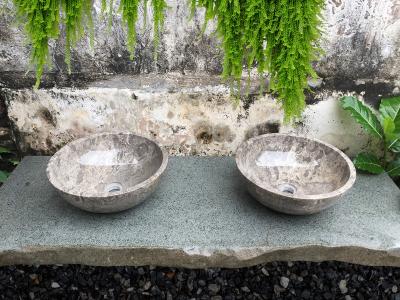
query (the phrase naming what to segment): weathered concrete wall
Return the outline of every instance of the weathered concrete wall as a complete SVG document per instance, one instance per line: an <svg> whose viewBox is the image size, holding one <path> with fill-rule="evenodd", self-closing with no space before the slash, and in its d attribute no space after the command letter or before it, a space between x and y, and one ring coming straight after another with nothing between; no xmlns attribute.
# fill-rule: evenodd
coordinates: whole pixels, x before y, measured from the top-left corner
<svg viewBox="0 0 400 300"><path fill-rule="evenodd" d="M152 31L150 23L144 28L142 19L138 26L138 41L135 60L131 62L125 46L126 36L119 19L115 16L111 32L107 28L107 20L100 15L99 0L95 1L96 36L94 49L90 49L88 38L84 38L73 53L73 74L68 75L64 61L64 40L51 44L53 66L47 71L43 80L43 87L59 86L57 88L34 91L30 88L35 80L33 72L25 74L29 66L29 47L21 30L15 25L12 5L9 0L0 0L2 15L0 19L0 87L5 87L1 92L7 101L8 113L19 145L24 152L51 153L73 138L94 132L127 130L153 137L169 148L173 154L229 154L235 151L238 144L250 135L273 131L294 132L323 139L337 146L352 155L361 149L371 147L371 143L361 130L340 108L337 101L340 95L350 92L363 95L367 102L375 106L381 97L400 93L400 0L358 1L327 0L324 29L326 33L321 43L327 54L314 65L322 79L315 88L314 92L307 95L308 106L302 124L296 127L286 127L281 124L281 112L273 98L267 95L257 100L256 96L243 97L244 102L236 109L229 98L229 90L216 75L220 73L222 53L218 39L211 33L215 25L211 23L204 36L200 34L203 21L201 10L189 21L189 9L186 1L170 0L157 63L153 61ZM257 82L253 81L253 91L257 91ZM72 90L69 86L79 87Z"/></svg>
<svg viewBox="0 0 400 300"><path fill-rule="evenodd" d="M5 104L5 95L0 93L0 147L4 147L8 149L15 152L16 148L10 127L9 120L7 113L7 108Z"/></svg>
<svg viewBox="0 0 400 300"><path fill-rule="evenodd" d="M158 62L154 61L152 18L150 7L146 27L143 21L143 7L140 11L140 20L137 27L137 45L134 62L130 60L126 45L126 31L121 22L119 14L114 14L111 29L108 25L108 16L101 15L100 0L94 0L95 37L93 50L89 44L89 36L83 38L72 53L72 74L68 75L64 57L65 41L63 40L51 43L52 65L45 73L43 80L43 86L62 85L81 85L88 81L110 74L132 74L178 72L183 74L190 73L199 73L218 74L222 71L221 61L222 55L218 40L215 36L209 36L214 26L211 22L207 31L202 36L201 31L203 24L203 15L201 11L190 20L190 10L189 1L176 0L167 1L169 6L166 12L166 19L159 49ZM22 28L18 28L15 21L14 10L10 0L0 0L0 4L3 8L3 14L0 20L0 82L11 87L25 87L32 86L34 73L25 74L29 67L29 46L26 41ZM119 1L115 1L115 11L118 10Z"/></svg>
<svg viewBox="0 0 400 300"><path fill-rule="evenodd" d="M16 129L21 149L26 152L52 153L67 142L81 136L97 132L125 131L134 132L154 139L170 150L170 154L179 155L195 154L202 155L228 155L234 153L241 142L249 137L270 132L293 132L322 139L335 145L351 155L369 146L370 141L363 133L362 129L340 108L337 99L340 95L336 93L319 95L327 100L308 106L301 124L294 127L282 125L282 112L276 102L269 96L262 97L250 104L251 99L244 99L241 105L235 106L229 96L229 90L226 86L218 84L218 78L212 78L181 76L152 76L122 77L94 83L88 89L56 88L43 90L7 90L5 94L10 118Z"/></svg>
<svg viewBox="0 0 400 300"><path fill-rule="evenodd" d="M151 20L151 12L146 27L144 27L142 14L137 28L138 40L135 60L130 62L126 44L126 34L118 15L114 16L111 31L107 27L107 17L102 16L100 10L100 0L95 0L94 4L95 34L94 49L90 49L88 37L83 38L73 53L73 75L67 75L64 59L64 40L52 43L52 66L44 80L44 85L52 85L56 82L62 85L82 84L87 80L92 80L104 74L132 74L176 72L183 74L219 74L221 70L221 60L222 54L217 37L212 34L215 25L211 21L204 36L200 34L203 22L203 13L200 9L191 21L190 16L189 0L167 0L169 8L166 12L166 22L161 41L159 60L156 64L153 59L153 50ZM356 83L366 89L379 89L385 93L391 93L400 77L400 0L381 0L377 1L365 0L346 1L340 0L326 0L323 47L326 51L326 55L316 66L319 73L325 80L328 88L344 89L356 89ZM25 74L29 66L29 47L21 30L16 25L11 0L0 0L2 15L0 19L0 82L10 87L26 87L32 85L33 73ZM117 0L114 8L118 7Z"/></svg>
<svg viewBox="0 0 400 300"><path fill-rule="evenodd" d="M399 94L400 66L400 0L381 0L377 1L363 0L346 1L342 0L328 0L324 16L326 21L324 26L325 34L323 44L326 54L322 60L316 66L319 74L324 80L325 88L338 90L363 92L367 101L376 104L381 95Z"/></svg>
<svg viewBox="0 0 400 300"><path fill-rule="evenodd" d="M345 77L353 79L375 78L388 79L399 79L400 59L400 0L381 0L377 1L363 0L348 1L342 0L329 0L327 4L325 15L326 23L325 29L326 33L326 39L324 43L324 47L327 51L326 57L319 64L319 72L324 77Z"/></svg>

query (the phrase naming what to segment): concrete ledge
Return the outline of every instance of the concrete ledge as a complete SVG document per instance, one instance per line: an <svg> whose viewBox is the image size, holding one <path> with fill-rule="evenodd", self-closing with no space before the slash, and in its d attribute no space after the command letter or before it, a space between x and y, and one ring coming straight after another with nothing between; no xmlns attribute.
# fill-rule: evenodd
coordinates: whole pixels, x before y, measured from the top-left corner
<svg viewBox="0 0 400 300"><path fill-rule="evenodd" d="M301 217L287 216L273 212L262 206L246 193L232 158L186 157L172 158L160 187L153 197L135 209L118 214L108 215L89 214L72 207L57 196L45 177L45 168L49 157L27 157L20 165L0 191L0 265L19 264L82 264L106 266L111 265L142 265L177 266L196 268L213 267L240 267L278 260L308 260L312 261L335 260L368 265L400 266L400 191L386 175L378 176L359 175L355 186L338 205L318 215Z"/></svg>
<svg viewBox="0 0 400 300"><path fill-rule="evenodd" d="M93 82L90 87L81 89L65 88L41 89L37 90L27 89L17 90L5 89L1 91L6 102L7 112L19 149L24 153L50 155L67 143L80 137L96 133L129 131L151 138L167 149L171 155L231 155L243 141L253 136L268 133L293 133L319 139L329 143L344 151L350 156L375 148L376 144L340 105L339 99L344 94L338 91L321 89L314 94L315 101L305 109L301 123L293 125L283 124L283 112L276 100L269 94L259 97L259 79L251 80L250 95L243 94L240 105L235 106L228 85L221 84L220 78L215 76L171 74L164 75L112 76L106 80Z"/></svg>

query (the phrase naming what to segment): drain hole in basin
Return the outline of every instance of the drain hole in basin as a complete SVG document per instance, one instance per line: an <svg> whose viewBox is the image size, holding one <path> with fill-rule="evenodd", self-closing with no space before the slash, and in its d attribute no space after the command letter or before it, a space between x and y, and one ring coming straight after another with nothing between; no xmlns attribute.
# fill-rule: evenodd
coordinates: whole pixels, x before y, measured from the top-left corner
<svg viewBox="0 0 400 300"><path fill-rule="evenodd" d="M112 183L108 185L107 185L105 189L105 192L107 193L114 194L112 193L117 193L122 191L122 185L119 183Z"/></svg>
<svg viewBox="0 0 400 300"><path fill-rule="evenodd" d="M289 194L294 194L296 191L296 189L293 185L289 184L283 184L278 187L278 188L281 192Z"/></svg>

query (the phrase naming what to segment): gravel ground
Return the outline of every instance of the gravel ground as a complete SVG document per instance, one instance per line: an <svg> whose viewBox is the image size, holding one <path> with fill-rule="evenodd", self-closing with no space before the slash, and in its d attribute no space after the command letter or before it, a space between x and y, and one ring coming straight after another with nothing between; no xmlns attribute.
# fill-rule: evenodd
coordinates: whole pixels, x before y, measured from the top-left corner
<svg viewBox="0 0 400 300"><path fill-rule="evenodd" d="M370 267L334 262L314 263L302 262L290 263L284 262L256 266L251 268L233 269L213 269L199 270L151 267L92 267L76 265L24 266L0 267L0 299L165 299L208 299L212 300L227 299L385 299L400 300L400 268L378 267Z"/></svg>

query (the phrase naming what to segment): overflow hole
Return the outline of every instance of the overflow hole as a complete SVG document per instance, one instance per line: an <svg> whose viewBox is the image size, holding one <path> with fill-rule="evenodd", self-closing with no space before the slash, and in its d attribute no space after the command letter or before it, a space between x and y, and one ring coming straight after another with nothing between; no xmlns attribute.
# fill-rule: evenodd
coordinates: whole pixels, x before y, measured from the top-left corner
<svg viewBox="0 0 400 300"><path fill-rule="evenodd" d="M290 194L294 194L296 192L296 188L293 185L289 184L284 184L279 186L279 190L284 193Z"/></svg>
<svg viewBox="0 0 400 300"><path fill-rule="evenodd" d="M105 189L105 192L108 193L112 194L113 193L117 193L122 191L122 185L119 183L112 183L108 185L107 185Z"/></svg>

